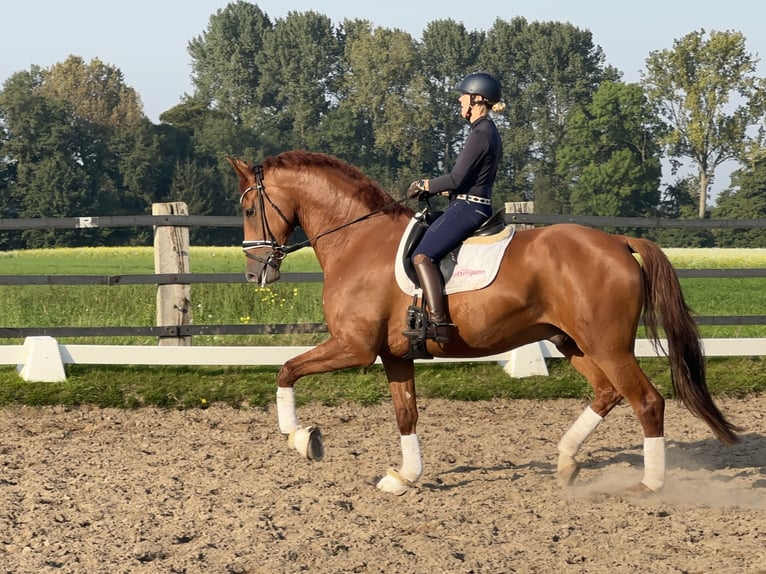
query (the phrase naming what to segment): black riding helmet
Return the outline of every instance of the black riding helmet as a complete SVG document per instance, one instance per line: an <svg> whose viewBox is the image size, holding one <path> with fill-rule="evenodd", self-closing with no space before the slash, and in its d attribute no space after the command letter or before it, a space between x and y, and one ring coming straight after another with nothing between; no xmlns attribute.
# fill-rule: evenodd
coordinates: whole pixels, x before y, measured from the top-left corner
<svg viewBox="0 0 766 574"><path fill-rule="evenodd" d="M466 76L460 84L455 89L460 92L475 95L480 95L492 104L499 102L501 98L501 91L499 83L490 74L479 72Z"/></svg>

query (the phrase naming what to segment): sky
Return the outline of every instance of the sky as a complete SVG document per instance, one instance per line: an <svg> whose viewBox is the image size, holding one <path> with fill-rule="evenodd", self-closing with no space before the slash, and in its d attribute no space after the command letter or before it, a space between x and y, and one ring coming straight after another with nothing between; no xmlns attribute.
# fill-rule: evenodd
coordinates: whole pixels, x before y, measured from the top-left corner
<svg viewBox="0 0 766 574"><path fill-rule="evenodd" d="M179 103L184 95L191 93L191 59L187 50L189 41L205 32L211 16L231 2L219 0L134 0L130 2L110 0L68 0L64 3L45 0L8 0L0 10L0 85L13 74L36 65L46 68L75 54L87 62L95 58L122 71L125 83L135 89L141 97L146 115L157 124L160 114ZM509 20L519 15L531 21L568 22L579 28L592 31L594 45L602 47L607 63L621 70L625 82L638 81L650 51L672 49L674 41L694 31L739 31L746 37L746 50L761 59L766 58L766 36L763 32L763 23L766 19L766 3L749 0L698 0L644 0L640 2L616 2L612 0L519 0L482 3L469 0L366 0L359 2L344 0L253 0L273 21L294 12L312 11L328 16L337 27L344 19L367 19L373 26L402 29L418 39L429 22L448 18L462 23L470 31L488 31L496 19ZM758 75L766 77L766 61L758 64Z"/></svg>

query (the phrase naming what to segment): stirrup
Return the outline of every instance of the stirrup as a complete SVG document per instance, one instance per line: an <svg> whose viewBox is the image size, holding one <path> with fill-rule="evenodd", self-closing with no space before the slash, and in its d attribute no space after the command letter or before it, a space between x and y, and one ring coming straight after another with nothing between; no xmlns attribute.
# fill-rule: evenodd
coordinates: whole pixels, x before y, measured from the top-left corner
<svg viewBox="0 0 766 574"><path fill-rule="evenodd" d="M430 315L425 309L421 299L421 305L416 305L417 295L412 304L408 308L405 324L407 328L403 331L403 335L409 339L412 346L422 347L425 340L430 339L440 343L445 343L449 341L449 330L456 325L449 322L442 322L434 321Z"/></svg>

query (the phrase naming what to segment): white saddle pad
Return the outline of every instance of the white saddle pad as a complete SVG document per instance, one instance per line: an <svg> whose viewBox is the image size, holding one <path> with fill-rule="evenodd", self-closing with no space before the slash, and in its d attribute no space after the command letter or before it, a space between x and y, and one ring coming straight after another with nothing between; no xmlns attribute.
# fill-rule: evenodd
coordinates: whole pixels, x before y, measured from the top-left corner
<svg viewBox="0 0 766 574"><path fill-rule="evenodd" d="M500 233L490 236L469 238L464 243L459 252L454 272L445 286L445 294L481 289L490 284L494 279L498 271L504 253L514 235L515 229L511 227L505 227ZM397 251L395 267L395 275L397 283L401 290L410 295L420 293L420 289L410 280L404 268L403 257L406 239L416 221L412 219L404 232Z"/></svg>

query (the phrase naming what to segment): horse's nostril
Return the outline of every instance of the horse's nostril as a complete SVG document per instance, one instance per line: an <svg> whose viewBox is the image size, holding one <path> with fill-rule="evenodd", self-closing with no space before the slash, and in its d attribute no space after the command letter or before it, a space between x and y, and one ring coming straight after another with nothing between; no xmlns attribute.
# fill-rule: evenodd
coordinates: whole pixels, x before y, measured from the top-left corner
<svg viewBox="0 0 766 574"><path fill-rule="evenodd" d="M245 276L247 281L250 282L257 282L259 281L259 277L255 274L251 273L246 273Z"/></svg>

